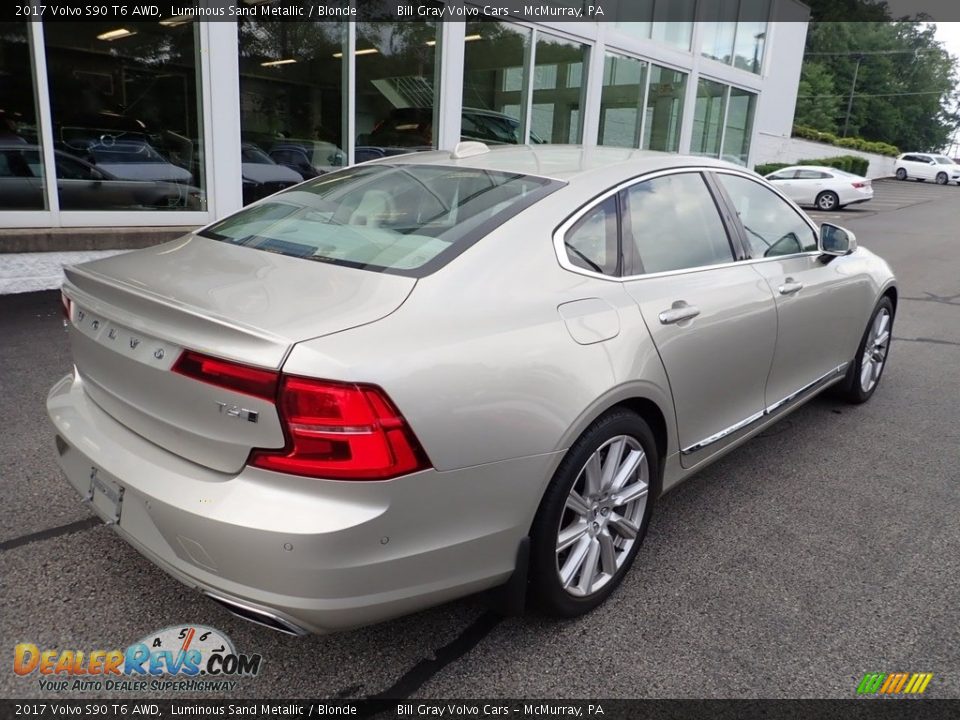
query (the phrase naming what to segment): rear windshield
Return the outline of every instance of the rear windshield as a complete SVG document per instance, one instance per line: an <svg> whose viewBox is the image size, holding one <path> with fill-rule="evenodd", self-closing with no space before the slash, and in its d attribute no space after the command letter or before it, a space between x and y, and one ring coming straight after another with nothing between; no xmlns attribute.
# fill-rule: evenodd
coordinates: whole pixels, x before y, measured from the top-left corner
<svg viewBox="0 0 960 720"><path fill-rule="evenodd" d="M432 272L521 210L562 186L562 182L535 176L450 166L372 164L358 166L324 176L279 193L201 231L201 236L309 260L406 275L421 276Z"/></svg>

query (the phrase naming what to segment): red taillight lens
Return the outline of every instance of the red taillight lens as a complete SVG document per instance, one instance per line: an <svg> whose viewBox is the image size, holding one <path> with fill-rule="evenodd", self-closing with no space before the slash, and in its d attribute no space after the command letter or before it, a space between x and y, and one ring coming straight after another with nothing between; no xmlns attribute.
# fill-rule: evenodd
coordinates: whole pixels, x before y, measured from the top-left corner
<svg viewBox="0 0 960 720"><path fill-rule="evenodd" d="M275 400L280 373L273 371L215 358L191 351L184 351L177 360L172 369L176 373L210 384L271 401Z"/></svg>
<svg viewBox="0 0 960 720"><path fill-rule="evenodd" d="M863 188L868 186L868 183L860 182L854 182L852 184L854 188Z"/></svg>
<svg viewBox="0 0 960 720"><path fill-rule="evenodd" d="M72 300L61 291L61 306L64 324L66 326L70 324L72 312Z"/></svg>
<svg viewBox="0 0 960 720"><path fill-rule="evenodd" d="M282 382L277 405L289 441L283 450L254 449L247 463L253 466L284 473L332 479L383 480L427 468L429 463L423 450L404 419L383 392L378 387L286 376Z"/></svg>

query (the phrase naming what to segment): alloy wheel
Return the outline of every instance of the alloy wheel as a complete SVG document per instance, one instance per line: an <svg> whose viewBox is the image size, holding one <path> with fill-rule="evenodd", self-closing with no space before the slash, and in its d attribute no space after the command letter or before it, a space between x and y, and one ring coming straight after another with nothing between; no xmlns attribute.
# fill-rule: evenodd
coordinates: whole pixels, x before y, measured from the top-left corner
<svg viewBox="0 0 960 720"><path fill-rule="evenodd" d="M860 385L863 392L868 394L878 382L888 354L890 341L891 314L887 308L881 308L877 314L871 327L871 331L864 348L861 360Z"/></svg>
<svg viewBox="0 0 960 720"><path fill-rule="evenodd" d="M948 180L946 173L940 172L936 177L936 183L940 185L946 185Z"/></svg>
<svg viewBox="0 0 960 720"><path fill-rule="evenodd" d="M817 198L817 205L820 210L831 210L837 205L837 197L832 193L824 193Z"/></svg>
<svg viewBox="0 0 960 720"><path fill-rule="evenodd" d="M558 528L556 548L556 569L562 586L568 594L578 597L586 597L598 591L613 579L624 564L638 538L646 506L650 479L649 462L639 442L631 436L619 435L607 441L591 455L579 473L568 495Z"/></svg>

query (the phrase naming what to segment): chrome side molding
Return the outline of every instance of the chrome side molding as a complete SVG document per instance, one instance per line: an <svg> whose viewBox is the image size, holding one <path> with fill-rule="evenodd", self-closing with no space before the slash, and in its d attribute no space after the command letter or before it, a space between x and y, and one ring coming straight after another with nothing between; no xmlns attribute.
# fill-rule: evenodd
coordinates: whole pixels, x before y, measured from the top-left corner
<svg viewBox="0 0 960 720"><path fill-rule="evenodd" d="M764 409L736 423L725 429L681 450L681 455L689 455L717 442L730 435L737 432L770 415L814 390L828 381L833 380L838 376L843 375L850 363L844 362L831 370L780 400L768 406Z"/></svg>

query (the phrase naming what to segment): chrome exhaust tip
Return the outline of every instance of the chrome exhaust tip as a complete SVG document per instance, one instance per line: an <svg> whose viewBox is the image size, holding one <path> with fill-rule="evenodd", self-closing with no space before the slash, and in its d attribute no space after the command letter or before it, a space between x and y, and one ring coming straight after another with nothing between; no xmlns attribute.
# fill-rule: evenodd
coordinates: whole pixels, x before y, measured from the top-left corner
<svg viewBox="0 0 960 720"><path fill-rule="evenodd" d="M309 635L308 631L290 621L269 612L230 598L224 597L204 590L202 593L235 616L247 621L260 625L284 634L302 637Z"/></svg>

